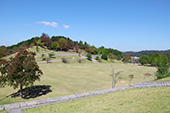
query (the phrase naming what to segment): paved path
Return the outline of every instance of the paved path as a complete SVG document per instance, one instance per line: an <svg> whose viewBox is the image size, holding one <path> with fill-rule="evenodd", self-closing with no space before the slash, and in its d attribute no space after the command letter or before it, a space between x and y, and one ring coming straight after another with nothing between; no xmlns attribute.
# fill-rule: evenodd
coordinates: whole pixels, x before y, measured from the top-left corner
<svg viewBox="0 0 170 113"><path fill-rule="evenodd" d="M95 63L99 63L94 59L91 60Z"/></svg>
<svg viewBox="0 0 170 113"><path fill-rule="evenodd" d="M79 54L71 53L54 53L56 57L57 56L74 56ZM43 54L47 56L48 56L49 53L39 53L41 54L36 54L36 56L41 56Z"/></svg>
<svg viewBox="0 0 170 113"><path fill-rule="evenodd" d="M138 83L133 86L116 87L116 88L102 90L89 92L85 93L78 94L66 96L52 98L37 100L24 102L9 104L4 105L0 105L0 110L6 110L10 113L16 113L11 111L18 111L16 110L20 111L20 109L26 109L42 106L49 105L53 104L66 102L75 100L82 99L95 96L101 95L109 93L111 93L124 90L129 89L145 88L160 87L170 87L170 81L164 81L162 82L144 82Z"/></svg>

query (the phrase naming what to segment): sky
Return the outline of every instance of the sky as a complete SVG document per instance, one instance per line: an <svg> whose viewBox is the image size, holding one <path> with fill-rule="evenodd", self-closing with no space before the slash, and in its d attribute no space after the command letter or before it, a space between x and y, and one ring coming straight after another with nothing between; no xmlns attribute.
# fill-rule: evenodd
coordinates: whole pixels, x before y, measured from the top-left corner
<svg viewBox="0 0 170 113"><path fill-rule="evenodd" d="M41 36L43 32L51 36L64 36L69 38L75 41L79 41L81 40L97 47L103 46L109 48L117 49L121 51L130 51L153 50L165 50L170 49L170 0L0 0L0 45L4 42L6 46L9 46L36 36Z"/></svg>

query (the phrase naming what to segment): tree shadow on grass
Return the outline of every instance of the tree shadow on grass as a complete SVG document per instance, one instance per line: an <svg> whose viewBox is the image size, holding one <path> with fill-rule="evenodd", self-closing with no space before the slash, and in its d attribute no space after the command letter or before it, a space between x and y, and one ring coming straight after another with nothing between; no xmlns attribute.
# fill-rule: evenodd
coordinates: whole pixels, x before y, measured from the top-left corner
<svg viewBox="0 0 170 113"><path fill-rule="evenodd" d="M40 96L45 95L53 91L49 88L52 86L48 85L37 85L23 89L22 94L23 97L22 98L26 99L35 98ZM20 97L20 89L19 91L10 95L12 98Z"/></svg>

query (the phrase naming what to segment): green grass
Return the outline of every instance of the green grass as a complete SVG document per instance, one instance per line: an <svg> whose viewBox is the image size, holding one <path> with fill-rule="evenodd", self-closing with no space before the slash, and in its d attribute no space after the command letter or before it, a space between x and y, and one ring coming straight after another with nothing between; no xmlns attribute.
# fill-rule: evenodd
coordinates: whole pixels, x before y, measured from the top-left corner
<svg viewBox="0 0 170 113"><path fill-rule="evenodd" d="M113 93L103 95L84 99L63 103L45 106L29 109L22 111L25 113L90 113L88 112L95 113L170 113L170 87L162 87L157 88L139 89L134 89Z"/></svg>
<svg viewBox="0 0 170 113"><path fill-rule="evenodd" d="M19 97L15 98L9 97L5 97L7 96L18 91L18 89L15 90L11 87L9 87L1 88L0 93L0 105L5 104L14 103L24 101L41 99L60 96L80 93L93 91L95 90L99 90L111 88L112 84L112 70L110 69L111 65L111 63L101 63L97 64L91 63L80 63L82 64L76 63L71 63L65 64L61 62L57 62L55 63L43 64L39 64L40 67L44 74L41 78L41 81L39 81L35 82L35 85L50 85L51 87L52 92L49 93L45 95L37 97L37 98L26 99L22 99ZM147 81L152 79L154 78L149 78L149 77L144 80L144 73L148 72L149 73L153 74L156 70L156 68L152 67L148 67L138 66L130 64L125 64L115 63L114 65L115 73L119 71L123 71L120 75L122 79L117 83L116 87L121 86L127 86L129 81L128 75L130 74L134 74L134 79L133 79L131 84L134 84L138 82Z"/></svg>
<svg viewBox="0 0 170 113"><path fill-rule="evenodd" d="M74 56L75 59L80 58L78 55L74 55L72 56L55 56L52 58L50 58L50 61L55 60L60 60L64 57L67 59L73 59ZM42 61L42 57L40 56L36 56L35 58L37 62L41 62ZM49 56L44 56L47 57Z"/></svg>
<svg viewBox="0 0 170 113"><path fill-rule="evenodd" d="M157 81L170 81L170 77L165 77L167 78L164 78L156 80Z"/></svg>

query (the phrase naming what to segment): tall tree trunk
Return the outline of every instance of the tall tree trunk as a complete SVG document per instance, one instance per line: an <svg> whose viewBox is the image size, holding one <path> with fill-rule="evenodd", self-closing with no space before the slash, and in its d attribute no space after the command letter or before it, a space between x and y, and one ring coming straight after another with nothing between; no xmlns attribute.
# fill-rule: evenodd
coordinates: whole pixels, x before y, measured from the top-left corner
<svg viewBox="0 0 170 113"><path fill-rule="evenodd" d="M23 88L21 84L20 89L20 97L22 98L23 97L22 92Z"/></svg>

